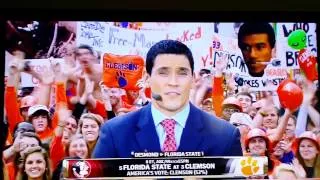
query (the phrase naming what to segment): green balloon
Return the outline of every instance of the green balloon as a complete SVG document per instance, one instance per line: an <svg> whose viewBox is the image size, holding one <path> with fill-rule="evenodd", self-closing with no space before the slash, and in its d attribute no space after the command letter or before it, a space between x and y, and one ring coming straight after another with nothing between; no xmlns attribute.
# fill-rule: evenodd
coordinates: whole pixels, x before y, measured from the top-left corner
<svg viewBox="0 0 320 180"><path fill-rule="evenodd" d="M288 38L288 45L292 48L298 50L304 49L306 46L307 37L306 36L306 32L303 30L298 30L291 32Z"/></svg>

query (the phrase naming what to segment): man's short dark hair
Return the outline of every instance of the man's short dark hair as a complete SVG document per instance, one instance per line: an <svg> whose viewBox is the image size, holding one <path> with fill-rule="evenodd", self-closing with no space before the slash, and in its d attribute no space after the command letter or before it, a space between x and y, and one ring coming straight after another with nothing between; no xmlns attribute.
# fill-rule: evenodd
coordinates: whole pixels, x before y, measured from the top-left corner
<svg viewBox="0 0 320 180"><path fill-rule="evenodd" d="M201 76L205 74L211 74L211 71L208 69L201 69L199 73L200 77Z"/></svg>
<svg viewBox="0 0 320 180"><path fill-rule="evenodd" d="M35 117L36 117L44 115L48 118L47 119L48 127L51 127L52 125L51 118L48 112L44 110L39 110L35 112L35 113L28 117L30 123L32 123L32 122L34 118Z"/></svg>
<svg viewBox="0 0 320 180"><path fill-rule="evenodd" d="M241 96L239 95L247 96L251 99L251 103L253 100L252 95L248 92L240 92L236 94L236 97Z"/></svg>
<svg viewBox="0 0 320 180"><path fill-rule="evenodd" d="M194 71L194 61L192 53L190 49L184 44L178 41L174 40L163 40L153 45L149 50L147 54L146 61L146 70L149 75L151 75L152 69L154 65L154 62L156 58L159 54L168 54L185 55L189 61L192 72Z"/></svg>
<svg viewBox="0 0 320 180"><path fill-rule="evenodd" d="M275 33L273 27L268 23L245 23L240 27L238 35L238 45L240 49L244 49L244 45L242 41L244 37L250 35L255 34L259 34L264 33L268 35L268 40L271 47L274 48L275 44Z"/></svg>
<svg viewBox="0 0 320 180"><path fill-rule="evenodd" d="M84 44L80 44L82 45L78 46L77 50L82 49L87 49L90 53L90 54L94 55L94 52L92 47L88 45Z"/></svg>

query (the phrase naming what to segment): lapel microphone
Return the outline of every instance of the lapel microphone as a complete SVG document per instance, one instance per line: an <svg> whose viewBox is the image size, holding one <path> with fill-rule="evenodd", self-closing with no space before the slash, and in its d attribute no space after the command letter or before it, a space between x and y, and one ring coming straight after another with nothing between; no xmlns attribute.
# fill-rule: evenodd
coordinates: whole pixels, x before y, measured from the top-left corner
<svg viewBox="0 0 320 180"><path fill-rule="evenodd" d="M152 92L152 98L156 100L157 101L162 101L162 98L160 94L157 94Z"/></svg>

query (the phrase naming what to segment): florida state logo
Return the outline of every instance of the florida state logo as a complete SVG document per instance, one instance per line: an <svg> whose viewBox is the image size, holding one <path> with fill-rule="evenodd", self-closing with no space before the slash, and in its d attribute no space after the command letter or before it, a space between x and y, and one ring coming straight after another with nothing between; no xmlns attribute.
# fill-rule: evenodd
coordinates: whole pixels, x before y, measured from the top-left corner
<svg viewBox="0 0 320 180"><path fill-rule="evenodd" d="M91 167L89 163L85 161L79 161L73 165L72 169L74 176L78 177L79 178L83 178L87 177L90 173L91 171Z"/></svg>

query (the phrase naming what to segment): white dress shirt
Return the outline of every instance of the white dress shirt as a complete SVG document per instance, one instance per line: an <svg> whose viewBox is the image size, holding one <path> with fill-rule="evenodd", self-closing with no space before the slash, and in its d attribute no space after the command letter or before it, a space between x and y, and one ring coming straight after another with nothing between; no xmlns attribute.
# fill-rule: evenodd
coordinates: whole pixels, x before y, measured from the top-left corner
<svg viewBox="0 0 320 180"><path fill-rule="evenodd" d="M166 137L165 129L164 128L161 124L162 121L166 119L173 119L176 121L175 128L175 137L177 148L179 147L180 142L182 133L186 123L190 110L190 106L188 102L187 105L179 112L173 116L171 117L169 117L160 112L159 110L155 108L153 104L151 106L151 111L154 122L156 128L157 136L158 134L161 149L163 149L163 145Z"/></svg>

